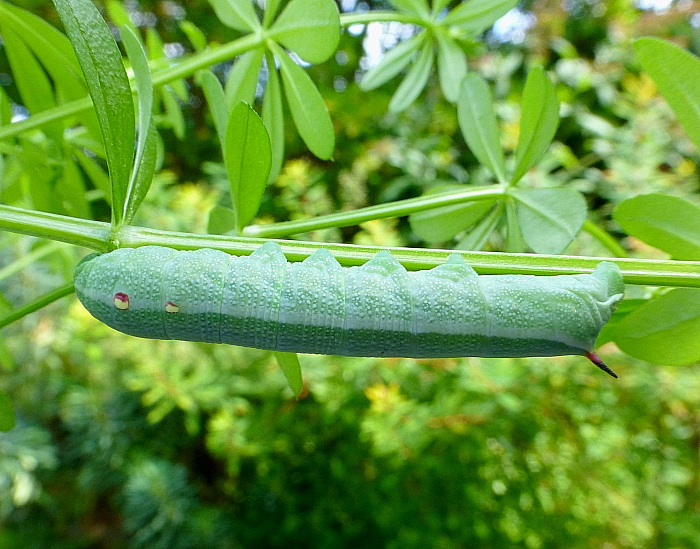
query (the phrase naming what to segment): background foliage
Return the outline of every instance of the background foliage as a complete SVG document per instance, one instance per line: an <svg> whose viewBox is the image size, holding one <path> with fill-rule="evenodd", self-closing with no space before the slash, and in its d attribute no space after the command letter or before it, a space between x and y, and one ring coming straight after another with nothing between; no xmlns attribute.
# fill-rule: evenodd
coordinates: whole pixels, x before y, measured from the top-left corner
<svg viewBox="0 0 700 549"><path fill-rule="evenodd" d="M609 361L622 378L615 384L578 358L511 360L380 360L304 357L304 391L297 402L269 353L231 347L142 340L120 335L93 320L72 298L57 303L5 329L0 340L1 388L17 411L17 427L0 435L0 547L274 547L306 545L322 547L700 547L700 371L697 366L652 366L607 347ZM670 37L699 54L693 3L674 3L665 11L644 10L626 1L560 3L544 0L521 4L519 16L534 23L528 30L489 31L470 53L470 70L489 79L505 152L517 153L521 98L530 68L541 64L553 79L561 105L561 123L546 157L524 176L532 188L566 185L583 193L592 219L620 240L626 234L611 213L623 199L655 191L698 202L697 150L636 60L630 40L643 35ZM359 88L356 78L367 61L363 47L364 33L342 32L336 55L306 69L328 106L336 141L332 162L311 156L285 110L285 162L263 198L257 220L295 220L416 196L446 183L487 184L492 178L460 133L457 109L444 98L439 73L431 72L419 100L396 106L403 75L366 92ZM133 222L147 227L201 233L211 228L210 210L230 207L229 186L217 139L217 127L201 88L183 80L155 90L156 119L161 135L162 166ZM181 21L192 21L210 41L227 42L241 33L219 22L208 2L143 2L126 4L131 17L144 34L152 63L158 50L172 53L197 47ZM78 254L74 247L0 232L2 265L39 253L47 260L0 276L8 305L25 302L68 279ZM412 219L400 218L311 231L304 239L390 246L423 245ZM95 196L86 210L66 188L59 206L67 214L109 221L109 199L88 156L79 169ZM21 203L28 189L9 160L4 167L2 203ZM21 141L23 166L48 155L71 156L32 136ZM565 251L576 254L610 255L599 240L584 232ZM0 49L0 83L7 97L22 104L8 59ZM635 257L668 257L640 240L626 238L622 243ZM38 1L17 3L62 28L52 5ZM56 165L32 174L33 182L63 181ZM92 146L89 133L68 136L70 151ZM507 233L496 230L484 241L487 249L503 249ZM119 4L107 3L107 19L122 25ZM649 291L631 286L627 298L648 298ZM220 77L230 70L231 62L214 67ZM3 159L17 151L3 141ZM95 130L95 121L85 117L85 128ZM42 193L33 193L40 210Z"/></svg>

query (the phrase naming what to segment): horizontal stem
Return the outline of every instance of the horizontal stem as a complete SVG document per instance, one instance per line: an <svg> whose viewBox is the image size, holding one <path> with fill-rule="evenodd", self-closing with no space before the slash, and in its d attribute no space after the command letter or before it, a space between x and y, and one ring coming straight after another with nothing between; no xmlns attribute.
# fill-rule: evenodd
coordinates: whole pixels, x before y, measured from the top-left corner
<svg viewBox="0 0 700 549"><path fill-rule="evenodd" d="M31 210L27 210L5 205L0 205L0 229L21 234L30 235L64 242L103 251L107 251L111 233L111 226L107 223L88 220Z"/></svg>
<svg viewBox="0 0 700 549"><path fill-rule="evenodd" d="M368 221L382 218L401 217L429 209L453 205L476 200L484 200L501 198L507 191L499 186L490 185L481 187L472 187L458 192L452 191L441 193L428 194L414 198L395 201L388 203L306 219L269 224L248 226L243 231L243 236L256 237L280 237L333 227L351 226Z"/></svg>
<svg viewBox="0 0 700 549"><path fill-rule="evenodd" d="M388 250L410 271L432 268L445 262L451 253L458 253L481 274L523 274L546 275L591 273L602 260L615 262L621 269L626 283L639 285L700 287L700 261L680 261L552 255L520 254L492 252L457 252L449 250L380 247L284 240L277 240L290 261L301 261L322 247L330 250L342 265L349 266L363 264L382 250ZM120 247L136 247L148 245L159 245L182 249L213 248L238 255L248 255L264 243L267 239L182 233L131 226L121 228L118 235L111 234L109 224L0 205L0 229L63 241L103 251L109 250L113 235Z"/></svg>
<svg viewBox="0 0 700 549"><path fill-rule="evenodd" d="M424 19L416 15L394 11L366 11L344 14L340 15L340 23L342 27L346 27L358 24L366 24L374 22L396 22L414 24L422 26L426 24Z"/></svg>
<svg viewBox="0 0 700 549"><path fill-rule="evenodd" d="M383 250L388 250L410 271L428 269L444 263L451 254L458 253L480 274L522 274L545 275L591 273L602 260L615 262L621 269L626 283L642 285L700 287L700 261L684 261L606 258L578 256L522 254L493 252L458 252L447 250L404 248L389 248L385 247L283 240L276 240L289 260L301 261L321 248L329 249L342 265L349 266L361 265ZM237 255L249 255L268 239L180 233L133 227L125 227L118 238L123 246L132 247L148 245L161 245L182 249L213 248Z"/></svg>

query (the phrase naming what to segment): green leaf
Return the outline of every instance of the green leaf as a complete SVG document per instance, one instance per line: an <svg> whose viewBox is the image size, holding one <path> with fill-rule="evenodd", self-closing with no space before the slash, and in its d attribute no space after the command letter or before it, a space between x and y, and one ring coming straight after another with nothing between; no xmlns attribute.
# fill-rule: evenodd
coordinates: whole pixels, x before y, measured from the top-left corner
<svg viewBox="0 0 700 549"><path fill-rule="evenodd" d="M108 27L90 0L54 0L56 6L81 65L99 122L105 146L113 197L113 222L117 225L121 224L125 198L134 156L135 132L133 101L129 84L118 47Z"/></svg>
<svg viewBox="0 0 700 549"><path fill-rule="evenodd" d="M496 207L494 208L455 246L455 249L464 250L470 250L477 251L483 249L490 236L499 224L504 208L504 201L499 200Z"/></svg>
<svg viewBox="0 0 700 549"><path fill-rule="evenodd" d="M700 360L700 290L691 288L676 288L647 302L626 316L618 325L614 333L614 340L623 351L632 356L658 365L679 365L688 364Z"/></svg>
<svg viewBox="0 0 700 549"><path fill-rule="evenodd" d="M262 112L262 118L270 137L272 155L270 176L269 181L276 179L282 168L284 157L285 140L284 131L284 118L282 100L282 92L278 72L273 68L268 73L268 79L263 99ZM267 54L267 63L269 67L274 67L274 60L270 54Z"/></svg>
<svg viewBox="0 0 700 549"><path fill-rule="evenodd" d="M216 75L210 69L207 69L196 72L195 81L203 90L218 136L222 149L226 139L226 127L228 119L228 111L224 91Z"/></svg>
<svg viewBox="0 0 700 549"><path fill-rule="evenodd" d="M171 87L166 85L160 88L160 93L163 103L165 111L165 115L164 118L172 129L177 138L181 140L184 139L185 133L185 121L180 104L174 91Z"/></svg>
<svg viewBox="0 0 700 549"><path fill-rule="evenodd" d="M128 11L122 3L118 0L108 0L105 4L107 13L113 24L114 24L118 27L123 27L125 26L130 28L135 35L138 31L136 26L132 21Z"/></svg>
<svg viewBox="0 0 700 549"><path fill-rule="evenodd" d="M198 28L195 24L187 20L183 20L178 23L181 30L187 37L196 52L200 52L207 48L207 41L206 36L203 31Z"/></svg>
<svg viewBox="0 0 700 549"><path fill-rule="evenodd" d="M153 177L155 168L156 152L155 142L157 135L153 127L152 117L153 109L153 86L147 57L139 38L135 31L126 25L120 29L122 40L133 69L138 93L138 121L137 132L138 138L134 164L126 193L123 217L124 223L130 223L138 207L145 197Z"/></svg>
<svg viewBox="0 0 700 549"><path fill-rule="evenodd" d="M296 353L282 352L273 352L281 369L285 376L289 385L295 396L299 396L303 388L303 382L302 378L301 367Z"/></svg>
<svg viewBox="0 0 700 549"><path fill-rule="evenodd" d="M648 299L639 299L625 298L619 305L611 317L600 332L596 341L595 347L598 348L607 343L615 340L615 331L622 320L639 307L649 301Z"/></svg>
<svg viewBox="0 0 700 549"><path fill-rule="evenodd" d="M5 393L0 391L0 431L10 431L15 427L16 421L15 415L11 400Z"/></svg>
<svg viewBox="0 0 700 549"><path fill-rule="evenodd" d="M468 0L459 4L442 19L441 24L448 26L457 26L468 31L474 36L479 34L490 26L498 19L517 5L518 0Z"/></svg>
<svg viewBox="0 0 700 549"><path fill-rule="evenodd" d="M525 241L535 253L548 254L557 254L562 252L575 237L581 228L586 217L587 209L585 200L579 192L565 188L516 190L511 194L517 203L517 214L522 235Z"/></svg>
<svg viewBox="0 0 700 549"><path fill-rule="evenodd" d="M437 59L440 85L444 95L447 100L452 103L456 103L459 97L462 81L467 73L467 61L464 52L455 41L450 36L445 33L436 31L435 36L437 40Z"/></svg>
<svg viewBox="0 0 700 549"><path fill-rule="evenodd" d="M432 3L432 13L434 14L438 14L444 9L448 6L451 0L433 0Z"/></svg>
<svg viewBox="0 0 700 549"><path fill-rule="evenodd" d="M87 92L78 60L68 38L41 18L31 13L6 3L0 2L0 21L12 27L39 60L56 85L58 95L65 95L67 99L77 99L83 97Z"/></svg>
<svg viewBox="0 0 700 549"><path fill-rule="evenodd" d="M74 147L73 152L81 167L95 187L103 193L102 197L110 206L112 201L110 182L107 174L93 157L86 155L80 147Z"/></svg>
<svg viewBox="0 0 700 549"><path fill-rule="evenodd" d="M278 11L280 6L281 0L266 0L264 8L263 23L263 28L269 28L270 23L272 22Z"/></svg>
<svg viewBox="0 0 700 549"><path fill-rule="evenodd" d="M253 8L253 3L249 0L209 0L217 16L221 22L230 27L242 31L253 31L260 28L260 24Z"/></svg>
<svg viewBox="0 0 700 549"><path fill-rule="evenodd" d="M526 244L520 229L519 220L517 213L517 208L513 201L507 201L505 206L506 218L506 236L505 251L512 253L522 253L526 251Z"/></svg>
<svg viewBox="0 0 700 549"><path fill-rule="evenodd" d="M559 123L559 103L554 87L544 71L539 67L535 67L529 73L523 93L521 108L520 133L516 150L516 163L513 175L511 179L511 184L516 184L528 170L540 160L554 137Z"/></svg>
<svg viewBox="0 0 700 549"><path fill-rule="evenodd" d="M679 121L697 148L700 149L700 60L693 55L674 44L657 38L645 37L635 41L634 45L637 56L643 68L653 80L666 100L673 109Z"/></svg>
<svg viewBox="0 0 700 549"><path fill-rule="evenodd" d="M47 75L30 50L15 32L4 24L0 22L0 30L2 34L7 56L20 97L26 108L33 114L52 108L56 105L53 89ZM53 138L60 139L62 129L56 122L47 128Z"/></svg>
<svg viewBox="0 0 700 549"><path fill-rule="evenodd" d="M164 45L162 40L156 30L151 27L146 27L146 50L148 53L148 60L154 60L161 59L165 57Z"/></svg>
<svg viewBox="0 0 700 549"><path fill-rule="evenodd" d="M86 189L83 177L76 163L70 155L70 148L66 147L61 177L56 183L55 189L57 194L61 197L63 207L66 213L71 216L86 219L91 219L91 212L86 197Z"/></svg>
<svg viewBox="0 0 700 549"><path fill-rule="evenodd" d="M338 9L334 0L292 0L285 8L275 22L269 32L269 36L310 63L319 63L325 61L335 53L340 39L340 22Z"/></svg>
<svg viewBox="0 0 700 549"><path fill-rule="evenodd" d="M389 104L389 111L396 113L405 110L418 96L421 93L427 82L433 65L433 45L431 41L426 41L423 46L420 53L415 62L394 94Z"/></svg>
<svg viewBox="0 0 700 549"><path fill-rule="evenodd" d="M10 124L12 120L12 106L10 101L5 92L0 87L0 126Z"/></svg>
<svg viewBox="0 0 700 549"><path fill-rule="evenodd" d="M260 48L242 54L234 63L228 76L225 88L226 105L230 108L239 101L244 101L252 105L255 99L256 89L262 64L264 50Z"/></svg>
<svg viewBox="0 0 700 549"><path fill-rule="evenodd" d="M132 221L140 205L143 201L151 185L157 166L162 163L162 157L159 163L159 156L163 157L159 148L159 135L155 125L152 121L148 130L149 132L145 139L144 148L138 162L135 166L133 181L131 182L126 202L126 209L124 217L124 222L128 224Z"/></svg>
<svg viewBox="0 0 700 549"><path fill-rule="evenodd" d="M503 153L500 142L497 122L493 106L493 98L486 82L482 77L474 73L470 73L463 79L461 91L458 101L458 118L461 130L468 146L472 152L481 163L488 167L501 183L505 183L505 165Z"/></svg>
<svg viewBox="0 0 700 549"><path fill-rule="evenodd" d="M414 14L423 17L427 19L429 16L429 8L426 0L389 0L389 2L393 7L399 11Z"/></svg>
<svg viewBox="0 0 700 549"><path fill-rule="evenodd" d="M696 261L700 260L700 207L679 197L658 193L652 193L631 198L620 202L613 212L613 217L628 234L670 254L675 259Z"/></svg>
<svg viewBox="0 0 700 549"><path fill-rule="evenodd" d="M271 44L276 57L280 64L280 69L285 93L294 122L303 140L311 152L319 158L325 160L330 159L334 149L335 139L332 121L320 93L307 73L300 67L278 46Z"/></svg>
<svg viewBox="0 0 700 549"><path fill-rule="evenodd" d="M248 105L241 101L234 106L230 114L227 127L224 159L230 183L233 208L237 215L236 228L239 233L253 219L259 208L270 171L271 153L269 138L262 121L254 110Z"/></svg>
<svg viewBox="0 0 700 549"><path fill-rule="evenodd" d="M215 206L209 213L207 233L211 234L222 235L236 230L236 213L232 209L221 206Z"/></svg>
<svg viewBox="0 0 700 549"><path fill-rule="evenodd" d="M360 88L364 91L369 91L378 87L386 82L395 76L405 68L412 60L415 53L422 44L426 36L425 31L399 44L387 52L381 61L364 75L360 83Z"/></svg>
<svg viewBox="0 0 700 549"><path fill-rule="evenodd" d="M445 242L477 223L492 208L494 200L483 201L474 201L461 204L431 209L416 213L409 216L409 223L414 233L427 242L432 243Z"/></svg>

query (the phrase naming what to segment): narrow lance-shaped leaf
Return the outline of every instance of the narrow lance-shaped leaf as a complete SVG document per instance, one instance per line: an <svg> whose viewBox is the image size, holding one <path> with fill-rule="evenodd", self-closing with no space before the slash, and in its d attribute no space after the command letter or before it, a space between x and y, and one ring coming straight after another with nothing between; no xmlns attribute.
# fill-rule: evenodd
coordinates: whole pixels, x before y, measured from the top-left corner
<svg viewBox="0 0 700 549"><path fill-rule="evenodd" d="M364 75L360 84L360 88L364 91L369 91L378 87L386 82L395 76L405 68L411 61L415 53L426 38L426 33L423 32L403 42L402 42L387 52L381 61Z"/></svg>
<svg viewBox="0 0 700 549"><path fill-rule="evenodd" d="M56 105L54 94L50 81L42 67L18 34L4 22L0 22L0 26L7 56L20 97L25 107L33 114L52 108ZM61 127L55 123L46 129L53 138L60 139Z"/></svg>
<svg viewBox="0 0 700 549"><path fill-rule="evenodd" d="M458 100L462 81L467 73L467 60L464 52L454 40L444 32L435 32L438 50L437 55L439 78L441 88L447 100L455 104Z"/></svg>
<svg viewBox="0 0 700 549"><path fill-rule="evenodd" d="M156 153L155 141L157 137L156 132L151 130L153 105L153 89L147 56L136 33L129 25L120 28L123 43L132 66L134 73L138 95L138 139L134 163L125 199L123 219L125 223L129 223L147 193L154 174Z"/></svg>
<svg viewBox="0 0 700 549"><path fill-rule="evenodd" d="M691 202L675 196L658 193L637 196L623 201L614 210L613 217L628 234L670 254L674 259L696 261L700 260L700 208Z"/></svg>
<svg viewBox="0 0 700 549"><path fill-rule="evenodd" d="M185 121L179 101L178 103L177 95L171 86L166 85L160 88L161 96L165 112L164 119L172 129L174 133L180 140L184 139L185 129Z"/></svg>
<svg viewBox="0 0 700 549"><path fill-rule="evenodd" d="M273 56L269 52L266 56L266 61L268 69L268 78L266 88L264 93L262 109L262 119L270 137L272 154L271 167L269 181L274 180L280 172L283 164L285 144L284 131L284 120L281 85Z"/></svg>
<svg viewBox="0 0 700 549"><path fill-rule="evenodd" d="M12 106L10 101L5 92L0 87L0 126L11 123L12 117Z"/></svg>
<svg viewBox="0 0 700 549"><path fill-rule="evenodd" d="M53 0L56 6L81 65L98 118L105 146L113 197L113 222L117 225L121 223L126 193L134 156L135 131L133 101L129 84L118 47L108 27L90 0Z"/></svg>
<svg viewBox="0 0 700 549"><path fill-rule="evenodd" d="M138 32L137 28L131 19L129 13L123 3L118 0L108 0L105 4L107 14L112 23L119 27L128 26L134 33Z"/></svg>
<svg viewBox="0 0 700 549"><path fill-rule="evenodd" d="M473 35L477 35L489 27L498 19L517 5L518 0L468 0L459 4L442 19L441 24L448 26L458 26L469 31Z"/></svg>
<svg viewBox="0 0 700 549"><path fill-rule="evenodd" d="M298 357L296 353L286 352L273 352L281 369L289 385L295 396L299 396L303 387L303 383L301 369Z"/></svg>
<svg viewBox="0 0 700 549"><path fill-rule="evenodd" d="M280 6L281 0L266 0L264 8L263 21L263 27L268 28L276 16Z"/></svg>
<svg viewBox="0 0 700 549"><path fill-rule="evenodd" d="M234 210L237 216L236 228L239 234L242 230L253 218L258 211L270 170L271 154L269 138L262 121L250 106L241 101L234 106L230 114L226 132L226 142L224 159L231 187L231 194Z"/></svg>
<svg viewBox="0 0 700 549"><path fill-rule="evenodd" d="M55 190L61 198L64 209L67 214L77 218L91 219L91 214L88 202L86 196L86 189L83 176L74 160L70 154L72 148L66 145L62 161L63 167L60 179L55 184Z"/></svg>
<svg viewBox="0 0 700 549"><path fill-rule="evenodd" d="M179 27L187 37L196 52L201 52L207 47L207 40L205 34L195 25L192 22L185 20L179 22Z"/></svg>
<svg viewBox="0 0 700 549"><path fill-rule="evenodd" d="M553 85L542 68L536 67L529 72L524 89L521 107L520 133L516 150L516 163L513 175L511 179L511 184L516 184L529 169L539 161L554 137L559 123L559 102Z"/></svg>
<svg viewBox="0 0 700 549"><path fill-rule="evenodd" d="M58 95L64 94L71 99L83 97L86 92L81 69L77 58L68 38L62 33L38 16L9 4L0 2L0 21L9 26L18 34L39 60L56 85Z"/></svg>
<svg viewBox="0 0 700 549"><path fill-rule="evenodd" d="M225 93L226 105L230 108L239 101L244 101L250 104L255 100L256 90L264 53L262 47L242 54L234 63L227 78L225 89Z"/></svg>
<svg viewBox="0 0 700 549"><path fill-rule="evenodd" d="M340 22L338 9L334 0L292 0L285 8L269 30L269 36L290 50L309 63L320 63L326 60L335 53L340 39Z"/></svg>
<svg viewBox="0 0 700 549"><path fill-rule="evenodd" d="M637 56L644 69L651 77L668 103L673 109L679 121L698 149L700 149L700 59L679 47L669 42L657 38L645 37L635 41L634 45Z"/></svg>
<svg viewBox="0 0 700 549"><path fill-rule="evenodd" d="M400 112L406 109L418 96L422 91L426 84L432 68L433 60L433 45L431 41L426 41L423 46L419 55L415 63L411 68L402 82L397 89L389 104L389 111L394 112Z"/></svg>
<svg viewBox="0 0 700 549"><path fill-rule="evenodd" d="M587 209L585 200L579 192L564 188L516 190L511 194L517 203L517 215L522 235L525 241L536 253L549 254L557 254L562 252L578 233L585 220Z"/></svg>
<svg viewBox="0 0 700 549"><path fill-rule="evenodd" d="M332 121L320 93L307 73L300 67L278 46L273 43L271 46L275 55L279 62L285 93L293 119L300 135L311 152L319 158L326 160L331 158L334 149L335 139Z"/></svg>
<svg viewBox="0 0 700 549"><path fill-rule="evenodd" d="M226 127L228 120L228 112L224 91L216 75L208 69L197 72L195 78L196 82L203 90L218 136L221 147L223 148L226 141Z"/></svg>
<svg viewBox="0 0 700 549"><path fill-rule="evenodd" d="M504 208L504 200L499 200L494 208L485 216L470 230L466 236L459 241L455 248L461 250L471 250L475 251L483 249L490 236L499 224Z"/></svg>
<svg viewBox="0 0 700 549"><path fill-rule="evenodd" d="M521 253L526 251L526 244L520 229L519 217L517 213L517 208L513 201L507 200L505 206L506 234L505 252L514 253Z"/></svg>
<svg viewBox="0 0 700 549"><path fill-rule="evenodd" d="M476 74L471 73L464 78L458 102L458 118L461 130L469 148L481 163L488 167L501 183L506 183L504 157L500 142L498 127L493 106L493 98L487 84L484 79Z"/></svg>

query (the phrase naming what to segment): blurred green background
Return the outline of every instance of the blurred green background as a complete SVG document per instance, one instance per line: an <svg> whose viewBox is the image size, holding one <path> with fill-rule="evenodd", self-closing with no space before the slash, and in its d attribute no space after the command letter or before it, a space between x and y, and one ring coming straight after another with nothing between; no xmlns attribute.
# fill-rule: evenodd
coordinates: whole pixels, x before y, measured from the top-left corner
<svg viewBox="0 0 700 549"><path fill-rule="evenodd" d="M432 548L511 547L700 548L700 365L678 368L650 366L606 347L601 350L621 379L613 380L579 357L543 359L385 360L301 356L306 388L297 402L269 353L225 346L144 340L121 335L94 320L71 297L4 329L0 341L0 388L11 397L18 414L18 427L0 435L0 548L137 548L341 547ZM533 182L562 182L583 192L596 221L620 239L624 235L609 217L613 206L622 199L645 192L662 191L698 200L697 153L647 76L635 65L630 40L641 35L661 35L699 52L700 2L661 2L546 0L523 3L514 25L486 35L487 48L470 66L492 82L506 147L515 148L520 93L529 67L540 63L556 78L563 120L548 155L529 176ZM399 79L371 93L360 93L355 81L363 55L363 34L344 33L336 58L308 70L324 95L336 127L337 145L333 163L315 160L291 131L284 171L267 194L259 218L282 221L414 196L441 182L482 182L486 176L460 137L454 108L442 99L436 81L405 114L387 114L386 107ZM181 118L162 119L166 159L136 222L162 229L206 232L208 211L225 197L226 187L214 130L198 89L192 88ZM184 16L204 30L210 40L225 42L236 35L217 22L207 2L143 2L126 4L171 45L185 41L176 21ZM314 232L304 238L383 245L421 245L404 220L383 220L355 227ZM61 282L66 264L73 264L78 251L62 245L50 269L34 267L2 282L7 298L20 304ZM28 237L0 234L0 265L26 254L36 242ZM583 235L567 252L605 256L602 247ZM14 2L59 25L50 2ZM623 241L637 257L665 257L635 240ZM0 74L5 91L14 96L7 63L0 48Z"/></svg>

